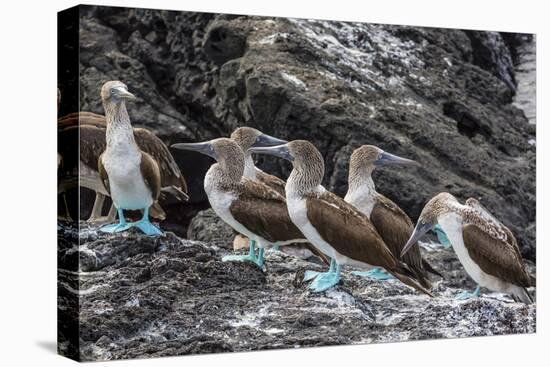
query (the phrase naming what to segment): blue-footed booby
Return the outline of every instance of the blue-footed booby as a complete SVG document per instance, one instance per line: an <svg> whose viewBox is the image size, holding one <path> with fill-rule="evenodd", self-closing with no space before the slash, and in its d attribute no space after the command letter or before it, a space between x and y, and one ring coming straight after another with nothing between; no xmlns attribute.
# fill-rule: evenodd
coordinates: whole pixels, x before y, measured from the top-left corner
<svg viewBox="0 0 550 367"><path fill-rule="evenodd" d="M257 242L260 247L282 245L306 241L303 235L290 219L287 208L285 197L274 190L258 181L243 178L245 163L245 154L236 142L228 138L219 138L214 140L198 143L181 143L172 145L172 148L196 151L214 158L217 162L210 167L206 174L204 181L204 188L212 208L219 217L235 230L253 241ZM263 255L256 257L255 253L252 248L248 260L255 263L259 266L263 267Z"/></svg>
<svg viewBox="0 0 550 367"><path fill-rule="evenodd" d="M119 81L111 81L104 84L101 90L101 96L107 121L106 138L106 148L98 160L98 169L101 180L106 190L110 194L119 216L119 223L104 226L99 229L104 232L120 232L135 226L148 235L159 235L163 233L149 221L149 209L159 198L161 186L161 176L158 163L147 153L141 150L136 143L126 106L126 100L135 100L135 96L129 92L125 84ZM142 219L134 223L125 222L124 210L144 210Z"/></svg>
<svg viewBox="0 0 550 367"><path fill-rule="evenodd" d="M286 182L278 177L267 173L256 167L251 152L248 150L253 147L271 146L283 144L287 142L264 133L254 128L248 127L239 127L231 134L230 138L236 142L245 154L245 165L243 177L252 180L256 180L276 191L284 197L285 195L285 188ZM322 253L309 243L306 242L293 245L298 252L303 251L309 252L318 257L328 265L330 260ZM231 255L225 258L240 260L240 256L234 257ZM290 246L285 246L283 250L288 251ZM262 247L259 252L263 252ZM250 247L254 247L253 243Z"/></svg>
<svg viewBox="0 0 550 367"><path fill-rule="evenodd" d="M423 209L413 233L403 249L403 254L426 233L438 223L441 227L469 276L478 284L474 292L463 292L456 298L465 299L480 296L480 285L496 292L508 293L523 302L529 304L533 302L526 288L532 285L533 279L526 271L520 251L515 238L509 229L499 221L476 200L469 198L464 206L452 195L448 193L440 193L431 199Z"/></svg>
<svg viewBox="0 0 550 367"><path fill-rule="evenodd" d="M67 139L78 139L80 144L80 161L78 165L80 181L80 185L94 191L96 196L94 202L92 211L88 219L89 223L113 222L116 217L116 209L112 204L108 216L104 218L101 213L105 198L110 195L101 181L98 170L98 158L106 149L106 131L107 123L104 116L90 112L81 111L58 118L58 130L61 141L67 135ZM160 198L162 203L181 202L188 200L187 191L187 185L185 179L166 145L150 130L143 128L134 128L134 139L141 150L151 155L159 165L161 176L161 191ZM157 201L150 207L150 215L159 220L164 220L166 216L164 210Z"/></svg>
<svg viewBox="0 0 550 367"><path fill-rule="evenodd" d="M393 255L368 218L353 206L334 194L326 190L321 184L324 173L324 161L322 155L310 142L303 140L297 140L274 147L251 148L252 152L268 154L280 157L293 163L293 168L285 187L288 209L291 220L302 232L311 244L334 260L329 272L320 274L315 278L309 287L315 291L323 291L339 283L341 265L350 265L362 268L382 267L402 282L426 294L431 295L429 291L421 286L407 266Z"/></svg>
<svg viewBox="0 0 550 367"><path fill-rule="evenodd" d="M399 258L404 245L414 230L414 224L406 213L392 201L383 195L377 192L372 177L373 171L378 167L390 165L419 165L415 161L399 157L372 145L364 145L354 150L350 158L348 184L348 190L344 200L354 206L369 218L384 241L394 255ZM422 286L431 289L431 284L427 277L426 270L439 275L422 257L419 246L415 244L402 259L408 266ZM366 273L355 273L359 275L366 275L372 278L383 280L392 277L378 267Z"/></svg>

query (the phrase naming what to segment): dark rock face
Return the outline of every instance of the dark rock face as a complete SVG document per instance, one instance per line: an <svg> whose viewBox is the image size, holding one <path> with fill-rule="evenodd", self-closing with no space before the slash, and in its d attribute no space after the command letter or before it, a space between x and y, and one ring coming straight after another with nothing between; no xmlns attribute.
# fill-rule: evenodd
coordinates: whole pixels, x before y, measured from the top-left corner
<svg viewBox="0 0 550 367"><path fill-rule="evenodd" d="M232 243L235 233L231 227L224 222L216 215L212 209L208 209L198 213L192 220L187 231L187 238L190 240L194 240L204 242L210 244L210 246L216 246L230 250L233 248Z"/></svg>
<svg viewBox="0 0 550 367"><path fill-rule="evenodd" d="M528 142L535 140L535 127L529 125L523 112L512 104L516 83L508 39L498 33L337 22L207 14L135 9L83 7L81 22L81 108L102 113L98 92L103 82L110 79L122 79L140 99L128 109L135 125L151 128L168 143L203 140L229 134L236 126L249 125L284 139L308 139L318 147L326 161L325 186L342 196L347 190L347 167L350 153L362 144L375 144L390 152L417 160L424 167L417 169L388 169L374 173L378 189L397 203L415 220L428 199L442 191L450 192L462 200L475 196L516 234L524 256L535 259L535 147ZM177 153L177 159L184 174L192 179L193 201L205 202L201 181L210 160L196 161L186 154ZM265 171L286 177L291 169L286 163L262 156L258 162ZM187 210L183 205L173 210Z"/></svg>
<svg viewBox="0 0 550 367"><path fill-rule="evenodd" d="M435 298L431 299L394 280L378 282L353 276L345 270L341 284L326 293L312 294L300 280L305 268L321 270L319 265L271 250L267 252L267 272L247 263L222 262L220 257L228 252L221 247L197 241L184 240L168 232L162 238L151 239L132 231L115 235L105 235L81 222L80 247L60 245L59 250L60 277L59 290L60 308L79 301L79 355L85 361L153 357L183 354L210 353L382 342L536 332L536 306L517 303L502 295L483 292L482 298L466 301L456 301L453 297L463 290L473 288L474 284L469 280L452 251L428 244L423 251L427 258L446 279L433 278ZM75 229L60 226L58 230L62 238L74 236ZM70 348L64 340L63 329L60 335L60 345Z"/></svg>

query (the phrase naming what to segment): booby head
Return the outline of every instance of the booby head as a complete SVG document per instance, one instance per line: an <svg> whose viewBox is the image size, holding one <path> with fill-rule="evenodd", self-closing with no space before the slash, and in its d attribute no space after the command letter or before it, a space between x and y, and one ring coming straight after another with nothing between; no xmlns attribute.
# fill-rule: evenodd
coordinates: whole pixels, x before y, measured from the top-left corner
<svg viewBox="0 0 550 367"><path fill-rule="evenodd" d="M242 150L236 142L229 138L218 138L213 140L197 143L179 143L171 145L172 148L178 149L195 151L214 158L220 165L225 173L233 180L238 181L241 179L244 171L244 154Z"/></svg>
<svg viewBox="0 0 550 367"><path fill-rule="evenodd" d="M371 170L375 169L377 167L389 165L419 165L416 161L400 157L389 153L373 145L364 145L356 149L355 149L350 158L350 166L358 168L360 167Z"/></svg>
<svg viewBox="0 0 550 367"><path fill-rule="evenodd" d="M288 181L296 181L299 185L298 190L303 193L315 188L321 184L323 177L325 168L324 164L324 160L321 154L313 144L305 140L294 140L285 144L269 147L253 147L248 150L254 153L261 153L279 157L289 161L293 164L293 171Z"/></svg>
<svg viewBox="0 0 550 367"><path fill-rule="evenodd" d="M423 209L413 232L406 244L402 249L401 256L402 256L429 231L433 229L438 223L439 218L443 215L452 211L453 211L453 206L458 203L457 199L449 193L443 192L435 196L427 203Z"/></svg>
<svg viewBox="0 0 550 367"><path fill-rule="evenodd" d="M305 140L295 140L284 144L268 147L253 147L248 150L254 153L262 153L279 157L291 162L296 169L301 170L309 169L310 170L315 169L324 173L324 161L322 155L313 144Z"/></svg>
<svg viewBox="0 0 550 367"><path fill-rule="evenodd" d="M128 89L126 85L120 81L108 81L102 86L101 91L101 97L104 104L118 104L124 101L132 101L136 99L134 95L128 91Z"/></svg>
<svg viewBox="0 0 550 367"><path fill-rule="evenodd" d="M248 127L240 127L233 131L230 137L232 139L239 145L244 152L253 147L263 147L274 146L284 144L288 142L274 137L264 133L254 128Z"/></svg>

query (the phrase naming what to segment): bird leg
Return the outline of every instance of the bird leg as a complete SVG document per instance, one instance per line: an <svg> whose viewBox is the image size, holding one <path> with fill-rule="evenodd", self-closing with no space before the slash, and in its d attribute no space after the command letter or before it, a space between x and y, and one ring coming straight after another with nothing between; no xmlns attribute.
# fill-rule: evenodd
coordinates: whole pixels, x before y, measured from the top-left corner
<svg viewBox="0 0 550 367"><path fill-rule="evenodd" d="M480 296L480 287L478 284L476 288L473 292L469 292L465 291L459 294L456 298L458 300L465 300L473 298L476 298Z"/></svg>
<svg viewBox="0 0 550 367"><path fill-rule="evenodd" d="M110 224L104 226L100 228L100 231L108 233L112 233L121 232L131 228L131 224L126 222L122 209L117 209L119 218L119 222L118 223Z"/></svg>
<svg viewBox="0 0 550 367"><path fill-rule="evenodd" d="M151 223L149 220L149 209L148 207L143 209L143 215L142 219L134 223L131 223L131 226L134 226L138 228L145 234L149 236L157 236L162 235L162 231Z"/></svg>
<svg viewBox="0 0 550 367"><path fill-rule="evenodd" d="M340 279L341 266L333 259L332 259L330 268L328 272L318 274L312 282L309 287L313 292L321 292L326 290L334 286L339 283Z"/></svg>
<svg viewBox="0 0 550 367"><path fill-rule="evenodd" d="M432 231L437 235L439 241L443 246L445 248L450 248L451 246L451 244L448 238L443 230L439 224L436 224Z"/></svg>
<svg viewBox="0 0 550 367"><path fill-rule="evenodd" d="M72 222L72 218L70 214L70 211L68 206L67 199L65 193L61 193L62 196L64 204L65 213L64 215L60 215L59 214L58 219L62 219L66 221Z"/></svg>
<svg viewBox="0 0 550 367"><path fill-rule="evenodd" d="M369 271L353 271L352 274L363 277L367 277L376 280L384 281L385 280L391 279L394 277L393 276L389 274L384 270L380 268L375 268Z"/></svg>
<svg viewBox="0 0 550 367"><path fill-rule="evenodd" d="M103 204L106 196L98 192L95 193L95 198L91 214L87 221L89 223L98 223L98 221L101 217L101 215Z"/></svg>
<svg viewBox="0 0 550 367"><path fill-rule="evenodd" d="M221 261L235 261L242 262L246 261L251 262L257 265L261 268L263 266L264 258L264 249L262 248L259 249L259 255L257 258L255 250L256 245L256 241L250 239L249 244L249 253L246 255L228 255L223 257Z"/></svg>
<svg viewBox="0 0 550 367"><path fill-rule="evenodd" d="M113 203L111 206L109 212L107 216L102 216L102 210L103 206L106 196L96 191L96 194L91 214L87 221L87 222L91 224L112 223L116 219L116 215L117 211Z"/></svg>
<svg viewBox="0 0 550 367"><path fill-rule="evenodd" d="M313 279L317 277L319 275L324 273L320 272L319 272L311 270L307 270L304 274L304 278L303 281L308 281ZM330 264L329 271L327 272L334 272L336 268L336 261L333 259L331 259Z"/></svg>

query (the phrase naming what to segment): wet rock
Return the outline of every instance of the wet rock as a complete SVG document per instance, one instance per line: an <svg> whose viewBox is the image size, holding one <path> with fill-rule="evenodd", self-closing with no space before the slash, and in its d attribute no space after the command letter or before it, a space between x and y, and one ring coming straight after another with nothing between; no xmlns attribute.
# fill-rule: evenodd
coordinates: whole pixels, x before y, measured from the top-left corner
<svg viewBox="0 0 550 367"><path fill-rule="evenodd" d="M425 256L445 278L432 277L436 298L431 299L394 280L379 282L354 276L346 270L340 285L324 293L311 293L295 274L301 269L323 270L322 266L277 251L267 250L265 271L249 263L221 262L225 251L208 243L181 239L170 233L154 240L134 232L112 235L98 233L94 227L86 227L82 234L79 252L94 252L97 258L111 257L103 261L101 268L69 272L61 266L59 289L60 308L78 301L79 349L82 360L103 360L152 357L182 354L209 353L381 342L536 332L536 309L513 301L504 295L483 291L482 298L459 302L453 298L463 290L473 288L474 284L465 274L453 252L432 244L422 247ZM60 235L73 230L60 226ZM64 344L64 333L60 332L60 342ZM60 254L69 249L60 246ZM74 274L70 285L69 274Z"/></svg>

